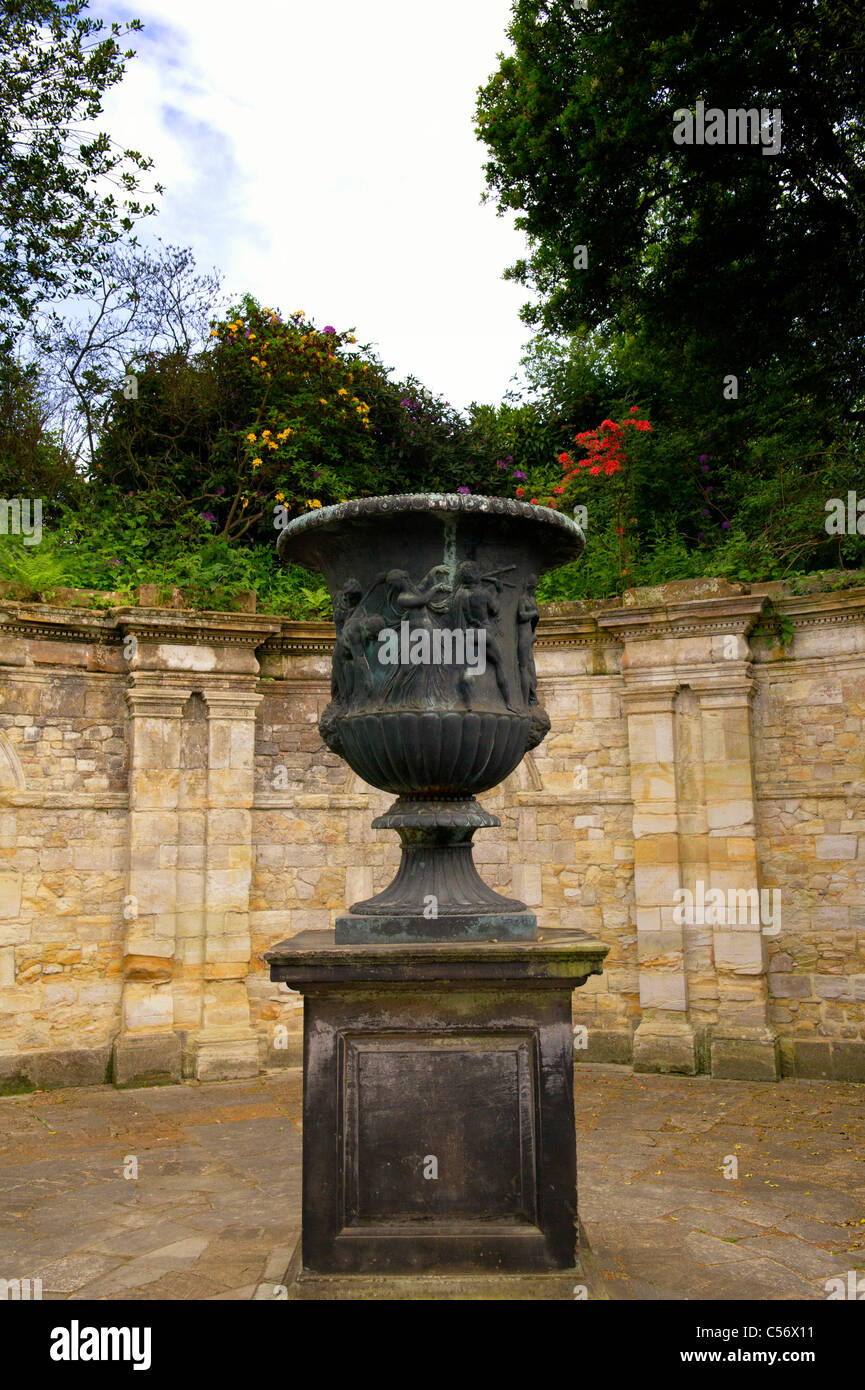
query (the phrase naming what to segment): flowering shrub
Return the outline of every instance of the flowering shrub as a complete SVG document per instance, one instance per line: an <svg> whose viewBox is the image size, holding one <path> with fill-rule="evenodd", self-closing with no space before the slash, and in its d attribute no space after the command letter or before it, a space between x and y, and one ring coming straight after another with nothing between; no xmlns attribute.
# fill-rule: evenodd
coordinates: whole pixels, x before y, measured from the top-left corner
<svg viewBox="0 0 865 1390"><path fill-rule="evenodd" d="M96 479L125 492L155 491L193 506L205 525L231 542L253 534L273 540L274 507L281 504L289 515L363 491L374 452L366 383L373 369L353 348L354 336L328 326L319 332L300 309L287 318L249 298L212 327L210 347L196 358L154 356L140 371L137 400L118 399L97 453Z"/></svg>
<svg viewBox="0 0 865 1390"><path fill-rule="evenodd" d="M546 504L555 508L559 506L558 497L569 503L576 503L578 492L582 492L586 476L605 479L620 475L617 483L613 484L615 512L615 533L618 539L620 587L626 587L631 578L631 560L625 530L627 513L632 510L633 490L629 467L628 430L651 432L653 428L647 419L633 418L639 415L638 406L632 406L627 418L620 421L605 419L596 429L577 433L575 440L584 456L576 461L566 449L558 457L565 475L562 483L553 489L554 496ZM589 501L585 504L592 510L594 505Z"/></svg>

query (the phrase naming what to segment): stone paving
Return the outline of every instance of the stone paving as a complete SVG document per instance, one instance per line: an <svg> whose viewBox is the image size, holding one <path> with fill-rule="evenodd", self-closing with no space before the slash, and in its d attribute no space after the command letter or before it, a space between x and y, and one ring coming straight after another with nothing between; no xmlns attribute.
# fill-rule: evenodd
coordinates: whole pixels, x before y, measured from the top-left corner
<svg viewBox="0 0 865 1390"><path fill-rule="evenodd" d="M0 1099L0 1278L41 1278L45 1299L270 1299L288 1264L300 1227L301 1072L283 1069L252 1080L121 1091L99 1086L29 1094ZM628 1068L582 1065L576 1075L581 1217L592 1247L593 1283L606 1298L632 1300L827 1299L826 1279L865 1269L865 1088L854 1083L784 1081L774 1084L632 1074ZM724 1177L731 1155L738 1161L738 1178Z"/></svg>

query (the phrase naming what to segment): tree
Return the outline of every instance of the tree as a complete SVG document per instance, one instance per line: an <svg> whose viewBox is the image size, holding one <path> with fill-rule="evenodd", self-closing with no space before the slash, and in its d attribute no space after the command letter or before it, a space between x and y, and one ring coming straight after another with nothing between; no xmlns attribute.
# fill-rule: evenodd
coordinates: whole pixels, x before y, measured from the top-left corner
<svg viewBox="0 0 865 1390"><path fill-rule="evenodd" d="M531 252L506 275L537 290L541 303L524 309L524 320L562 334L590 329L640 334L656 356L690 355L717 397L725 375L754 391L779 367L815 408L857 414L865 403L865 29L861 0L755 0L743 9L721 0L667 0L660 6L632 0L516 0L509 32L514 48L478 95L477 132L488 148L487 185L500 210L517 209ZM774 153L761 133L758 143L676 144L676 111L697 112L698 100L710 109L779 112L780 149Z"/></svg>
<svg viewBox="0 0 865 1390"><path fill-rule="evenodd" d="M39 498L47 515L54 516L62 505L72 502L81 494L81 479L75 472L74 461L51 426L52 410L36 365L24 365L13 357L0 354L0 494L3 498L22 497Z"/></svg>
<svg viewBox="0 0 865 1390"><path fill-rule="evenodd" d="M307 509L373 493L435 491L513 492L510 467L504 474L495 464L496 434L479 428L412 378L397 384L369 349L357 346L354 334L328 325L318 329L300 309L287 318L247 297L214 324L207 348L197 353L154 351L142 357L136 400L113 392L95 456L94 473L101 483L128 495L147 490L195 507L205 521L228 541L274 540L274 505L284 508L283 518Z"/></svg>
<svg viewBox="0 0 865 1390"><path fill-rule="evenodd" d="M2 0L0 7L0 334L8 342L42 300L88 289L97 279L101 252L132 230L135 220L156 210L136 196L140 177L153 163L133 149L119 149L107 133L94 129L106 91L120 81L133 50L122 51L118 39L142 26L138 20L105 28L103 21L86 18L87 0ZM106 181L119 191L105 191Z"/></svg>
<svg viewBox="0 0 865 1390"><path fill-rule="evenodd" d="M127 376L131 374L130 388L137 392L137 371L163 354L180 363L207 343L212 316L220 308L222 274L197 270L191 249L163 244L159 239L152 249L124 243L106 250L95 265L90 289L62 315L54 309L41 314L34 334L43 370L53 383L55 419L62 421L66 447L93 467L97 442L107 414Z"/></svg>

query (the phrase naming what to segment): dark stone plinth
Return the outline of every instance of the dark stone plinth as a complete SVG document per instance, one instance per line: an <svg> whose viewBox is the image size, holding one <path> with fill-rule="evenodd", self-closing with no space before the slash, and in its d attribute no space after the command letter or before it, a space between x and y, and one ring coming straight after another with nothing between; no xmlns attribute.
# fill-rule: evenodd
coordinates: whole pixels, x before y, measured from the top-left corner
<svg viewBox="0 0 865 1390"><path fill-rule="evenodd" d="M591 974L600 972L608 947L579 931L546 931L534 942L336 945L331 932L305 932L267 952L272 978L304 992L303 1269L316 1274L371 1275L578 1272L571 993Z"/></svg>
<svg viewBox="0 0 865 1390"><path fill-rule="evenodd" d="M603 1272L599 1269L580 1223L578 1265L571 1269L529 1274L456 1274L396 1275L318 1274L302 1267L299 1239L282 1281L289 1301L607 1301L609 1297Z"/></svg>
<svg viewBox="0 0 865 1390"><path fill-rule="evenodd" d="M337 945L352 945L376 943L406 943L439 941L536 941L538 937L536 914L526 911L510 913L450 915L439 919L409 918L404 915L364 915L350 912L337 917L335 923L335 940Z"/></svg>

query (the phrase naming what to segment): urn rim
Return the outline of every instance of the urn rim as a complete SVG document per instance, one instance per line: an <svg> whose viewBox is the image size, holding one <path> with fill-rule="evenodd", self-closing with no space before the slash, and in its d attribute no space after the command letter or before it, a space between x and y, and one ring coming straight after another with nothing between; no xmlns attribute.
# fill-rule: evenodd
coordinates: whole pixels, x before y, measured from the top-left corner
<svg viewBox="0 0 865 1390"><path fill-rule="evenodd" d="M335 529L355 518L373 520L406 513L438 515L484 515L528 522L546 531L548 540L558 542L551 555L551 568L579 557L585 548L585 533L574 519L550 508L510 498L484 496L479 494L438 493L384 495L350 500L307 512L293 519L282 531L277 541L277 554L281 560L298 558L302 564L302 557L289 557L288 553L296 540L323 530Z"/></svg>

